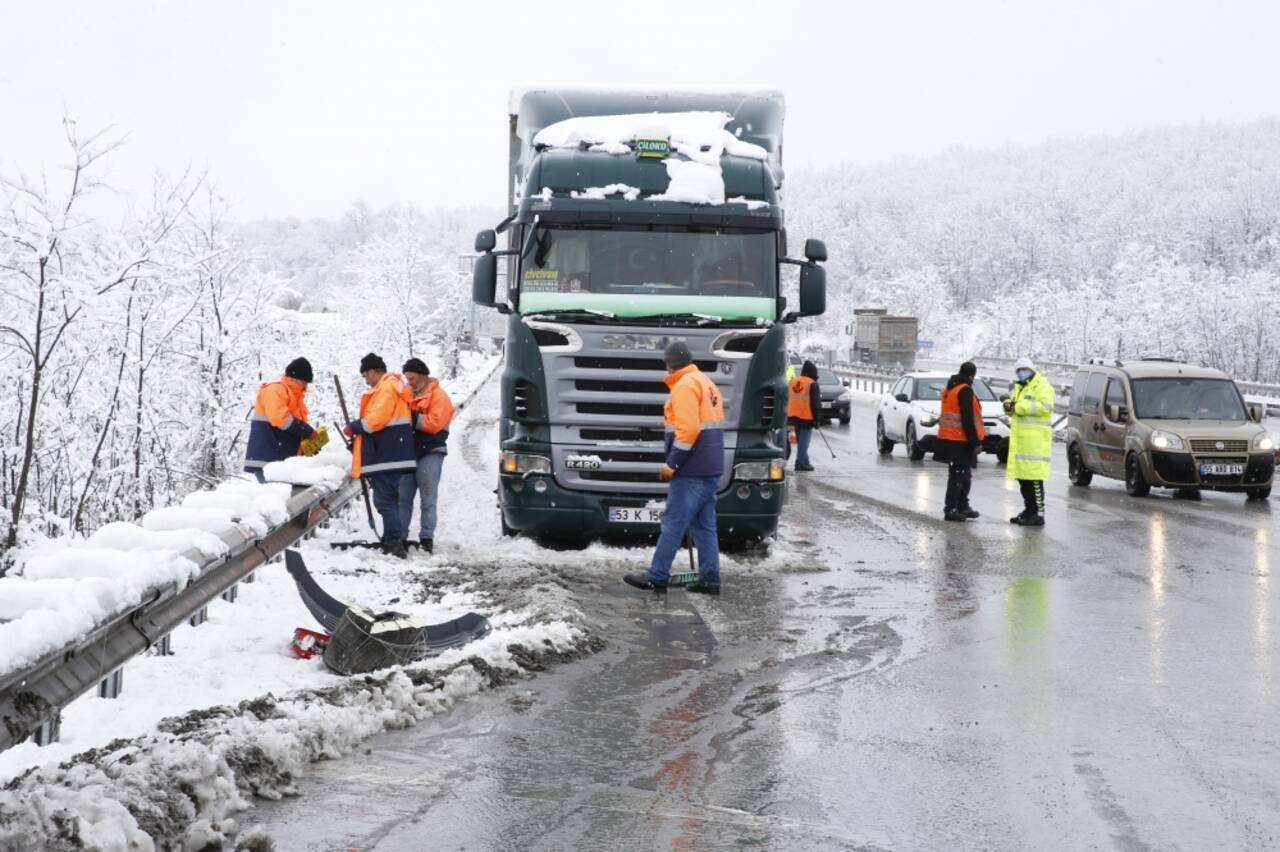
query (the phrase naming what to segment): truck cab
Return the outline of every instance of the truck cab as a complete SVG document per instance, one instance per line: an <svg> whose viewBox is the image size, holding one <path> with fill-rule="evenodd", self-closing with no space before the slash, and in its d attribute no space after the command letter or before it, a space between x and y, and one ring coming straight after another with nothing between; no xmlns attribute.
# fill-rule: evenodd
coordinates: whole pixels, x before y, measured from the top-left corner
<svg viewBox="0 0 1280 852"><path fill-rule="evenodd" d="M825 309L824 244L810 239L803 260L789 259L780 200L782 98L776 93L667 94L533 91L512 98L510 219L478 236L473 300L506 314L508 326L502 376L498 492L504 530L555 538L642 538L656 535L667 487L657 476L664 459L665 346L674 339L686 340L698 366L724 393L726 466L718 490L720 536L726 543L759 541L774 533L785 497L786 324ZM780 282L786 264L800 267L797 310L790 310ZM507 292L497 294L497 270L507 264ZM499 232L507 236L507 248L497 249Z"/></svg>

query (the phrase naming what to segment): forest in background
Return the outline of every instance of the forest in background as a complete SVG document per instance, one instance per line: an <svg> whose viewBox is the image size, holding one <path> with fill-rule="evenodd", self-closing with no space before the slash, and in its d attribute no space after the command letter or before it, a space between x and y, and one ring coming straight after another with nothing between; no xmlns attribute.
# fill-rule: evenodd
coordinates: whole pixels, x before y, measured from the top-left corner
<svg viewBox="0 0 1280 852"><path fill-rule="evenodd" d="M791 240L808 236L825 237L828 247L828 313L811 333L815 340L848 350L844 333L855 307L880 307L921 318L921 334L947 355L1029 356L1063 362L1154 354L1177 356L1223 369L1242 379L1280 383L1280 348L1270 331L1280 304L1280 120L1270 119L1244 124L1216 124L1143 130L1116 137L1052 141L1038 146L979 151L957 149L929 159L895 161L875 166L842 166L790 175L785 192Z"/></svg>
<svg viewBox="0 0 1280 852"><path fill-rule="evenodd" d="M66 169L26 176L6 169L0 179L0 415L0 549L9 551L24 536L84 533L113 520L130 519L239 470L254 392L298 354L310 358L318 378L308 399L319 423L337 420L330 373L343 375L352 401L359 397L357 362L366 351L378 351L395 367L411 354L422 356L447 383L466 338L471 276L458 258L470 254L475 232L500 218L497 207L426 211L404 205L376 211L357 201L340 219L275 219L240 223L206 174L161 177L147 190L104 184L119 135L86 135L67 121ZM1252 380L1280 382L1280 349L1270 331L1280 299L1280 120L1156 129L1120 136L987 151L955 150L933 158L792 173L785 189L790 238L821 237L828 243L828 315L797 326L802 343L845 351L854 307L880 307L921 317L921 333L948 355L1024 355L1058 361L1158 353L1186 357ZM119 191L131 200L123 215L103 216L94 200Z"/></svg>

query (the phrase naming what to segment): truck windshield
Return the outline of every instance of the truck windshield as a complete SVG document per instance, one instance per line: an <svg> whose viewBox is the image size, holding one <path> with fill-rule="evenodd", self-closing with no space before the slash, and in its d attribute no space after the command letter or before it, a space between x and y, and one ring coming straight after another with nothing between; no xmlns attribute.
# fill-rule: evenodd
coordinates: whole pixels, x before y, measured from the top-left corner
<svg viewBox="0 0 1280 852"><path fill-rule="evenodd" d="M1243 421L1248 419L1241 396L1233 382L1225 379L1181 378L1151 378L1134 380L1132 384L1136 416L1141 419Z"/></svg>
<svg viewBox="0 0 1280 852"><path fill-rule="evenodd" d="M624 317L700 315L729 320L772 320L776 318L777 275L776 236L773 232L616 229L539 228L534 238L526 242L526 251L521 260L519 310L523 313L593 310Z"/></svg>

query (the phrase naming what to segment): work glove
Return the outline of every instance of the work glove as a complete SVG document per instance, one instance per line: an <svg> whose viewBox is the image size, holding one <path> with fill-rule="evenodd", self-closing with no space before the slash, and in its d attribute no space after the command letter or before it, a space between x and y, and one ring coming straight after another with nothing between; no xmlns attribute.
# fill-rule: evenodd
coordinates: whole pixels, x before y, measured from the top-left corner
<svg viewBox="0 0 1280 852"><path fill-rule="evenodd" d="M353 438L353 431L351 425L348 423L342 430L344 436L348 438Z"/></svg>
<svg viewBox="0 0 1280 852"><path fill-rule="evenodd" d="M1008 414L1012 414L1014 410L1014 404L1011 399L1005 398L1002 402L1002 406L1004 411Z"/></svg>
<svg viewBox="0 0 1280 852"><path fill-rule="evenodd" d="M663 482L672 480L675 475L676 471L665 464L659 469L659 477Z"/></svg>

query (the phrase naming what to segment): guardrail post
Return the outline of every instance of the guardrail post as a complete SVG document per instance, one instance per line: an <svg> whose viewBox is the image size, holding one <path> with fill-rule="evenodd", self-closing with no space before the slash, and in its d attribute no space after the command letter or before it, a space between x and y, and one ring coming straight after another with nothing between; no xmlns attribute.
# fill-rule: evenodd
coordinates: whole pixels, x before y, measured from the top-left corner
<svg viewBox="0 0 1280 852"><path fill-rule="evenodd" d="M204 606L192 614L189 619L189 624L193 627L197 627L206 622L208 618L208 607Z"/></svg>
<svg viewBox="0 0 1280 852"><path fill-rule="evenodd" d="M229 603L235 603L238 597L238 583L232 585L221 594L221 598Z"/></svg>
<svg viewBox="0 0 1280 852"><path fill-rule="evenodd" d="M62 717L60 712L54 718L42 724L34 730L31 736L33 741L38 746L45 746L58 741L60 736Z"/></svg>
<svg viewBox="0 0 1280 852"><path fill-rule="evenodd" d="M119 697L123 688L123 668L118 668L99 684L98 693L100 698L115 699Z"/></svg>
<svg viewBox="0 0 1280 852"><path fill-rule="evenodd" d="M153 644L149 651L150 654L158 656L169 656L173 655L172 642L172 634L167 634Z"/></svg>

